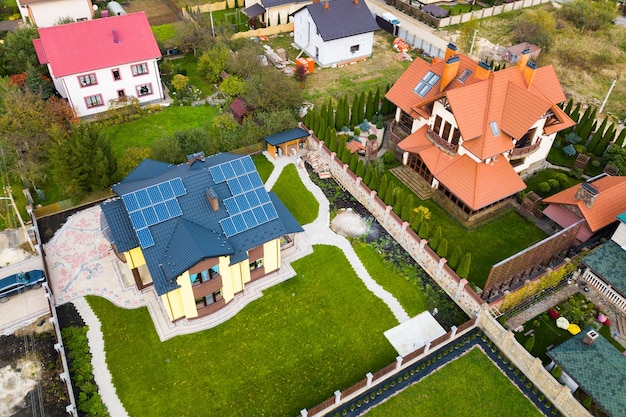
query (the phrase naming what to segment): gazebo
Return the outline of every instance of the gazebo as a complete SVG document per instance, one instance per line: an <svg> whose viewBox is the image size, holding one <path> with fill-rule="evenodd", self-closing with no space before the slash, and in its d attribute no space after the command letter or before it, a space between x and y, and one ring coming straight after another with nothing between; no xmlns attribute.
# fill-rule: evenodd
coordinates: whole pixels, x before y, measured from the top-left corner
<svg viewBox="0 0 626 417"><path fill-rule="evenodd" d="M309 132L301 128L295 128L293 129L274 134L263 138L267 143L268 152L274 159L278 156L284 155L297 154L297 148L301 149L305 147L310 136Z"/></svg>

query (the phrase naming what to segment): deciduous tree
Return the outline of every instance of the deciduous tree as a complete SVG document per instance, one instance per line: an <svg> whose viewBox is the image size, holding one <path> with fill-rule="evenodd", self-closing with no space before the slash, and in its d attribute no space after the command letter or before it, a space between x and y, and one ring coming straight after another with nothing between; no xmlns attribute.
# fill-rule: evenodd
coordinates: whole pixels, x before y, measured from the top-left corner
<svg viewBox="0 0 626 417"><path fill-rule="evenodd" d="M547 50L552 44L556 30L556 21L552 13L544 9L526 10L516 19L514 28L511 34L515 42L529 42L537 45Z"/></svg>

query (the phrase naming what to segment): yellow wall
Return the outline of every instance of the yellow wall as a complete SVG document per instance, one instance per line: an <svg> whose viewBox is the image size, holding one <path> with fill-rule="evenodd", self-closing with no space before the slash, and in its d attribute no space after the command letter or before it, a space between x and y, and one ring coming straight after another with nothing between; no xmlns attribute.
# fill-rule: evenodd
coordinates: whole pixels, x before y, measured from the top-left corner
<svg viewBox="0 0 626 417"><path fill-rule="evenodd" d="M280 239L275 239L271 241L264 244L264 266L266 274L273 271L277 270L281 265L280 252Z"/></svg>
<svg viewBox="0 0 626 417"><path fill-rule="evenodd" d="M137 247L125 253L125 255L128 265L131 270L140 266L146 264L146 262L140 247Z"/></svg>
<svg viewBox="0 0 626 417"><path fill-rule="evenodd" d="M276 158L276 147L272 145L268 144L267 147L268 152L275 160Z"/></svg>
<svg viewBox="0 0 626 417"><path fill-rule="evenodd" d="M187 318L193 318L198 316L197 308L195 303L195 299L188 271L187 271L177 278L177 282L181 287L175 291L179 292L183 310L184 314Z"/></svg>
<svg viewBox="0 0 626 417"><path fill-rule="evenodd" d="M184 317L184 313L183 303L181 299L179 290L175 290L161 296L161 300L164 307L171 321Z"/></svg>

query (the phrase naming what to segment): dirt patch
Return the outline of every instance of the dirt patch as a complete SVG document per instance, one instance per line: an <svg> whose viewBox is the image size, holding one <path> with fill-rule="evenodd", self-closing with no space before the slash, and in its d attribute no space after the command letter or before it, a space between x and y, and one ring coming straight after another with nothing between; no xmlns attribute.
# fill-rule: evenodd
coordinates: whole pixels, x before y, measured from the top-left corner
<svg viewBox="0 0 626 417"><path fill-rule="evenodd" d="M130 2L123 3L123 6L127 13L132 13L141 11L145 12L151 26L154 26L173 23L181 21L181 18L174 8L164 0L134 0Z"/></svg>

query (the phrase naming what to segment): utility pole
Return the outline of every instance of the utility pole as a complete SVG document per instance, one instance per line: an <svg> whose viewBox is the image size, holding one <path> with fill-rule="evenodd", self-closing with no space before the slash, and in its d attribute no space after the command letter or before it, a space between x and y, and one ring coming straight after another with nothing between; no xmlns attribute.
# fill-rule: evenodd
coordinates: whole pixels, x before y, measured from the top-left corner
<svg viewBox="0 0 626 417"><path fill-rule="evenodd" d="M613 89L616 84L617 80L617 76L613 81L605 97L599 110L599 113L602 113L603 110Z"/></svg>
<svg viewBox="0 0 626 417"><path fill-rule="evenodd" d="M26 235L26 237L30 246L32 251L35 252L35 248L30 238L26 229L20 213L18 209L17 208L12 195L11 189L8 185L7 187L6 185L5 190L8 195L8 197L0 197L0 199L9 199L18 219L22 229Z"/></svg>
<svg viewBox="0 0 626 417"><path fill-rule="evenodd" d="M476 35L479 30L480 29L474 29L474 31L471 45L470 50L468 55L471 57L474 47Z"/></svg>

